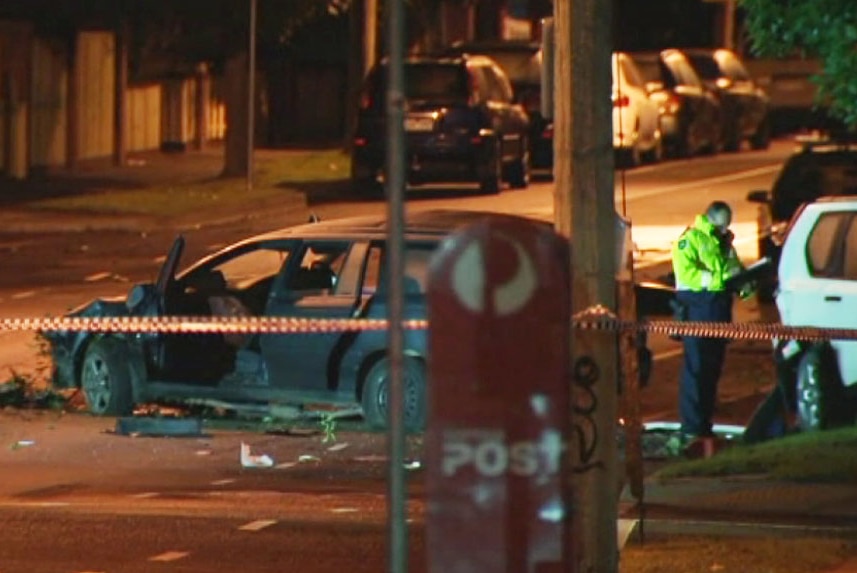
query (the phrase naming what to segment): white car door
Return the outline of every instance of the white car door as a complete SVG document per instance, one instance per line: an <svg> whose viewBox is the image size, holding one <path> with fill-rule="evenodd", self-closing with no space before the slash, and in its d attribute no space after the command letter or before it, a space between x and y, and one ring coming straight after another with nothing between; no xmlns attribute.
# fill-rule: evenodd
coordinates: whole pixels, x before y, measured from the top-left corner
<svg viewBox="0 0 857 573"><path fill-rule="evenodd" d="M778 304L781 308L783 321L786 325L853 329L857 327L857 213L846 211L836 211L822 214L808 234L802 260L783 259L780 265L788 265L789 269L781 269L781 274L785 279L782 284L782 305L778 296ZM857 382L857 341L847 340L834 340L830 342L836 352L843 381L847 386Z"/></svg>

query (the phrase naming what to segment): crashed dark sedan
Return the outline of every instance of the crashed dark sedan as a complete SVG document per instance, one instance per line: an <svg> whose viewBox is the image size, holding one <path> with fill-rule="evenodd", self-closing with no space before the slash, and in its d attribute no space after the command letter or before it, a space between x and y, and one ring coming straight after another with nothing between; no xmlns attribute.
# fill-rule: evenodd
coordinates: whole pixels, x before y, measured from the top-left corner
<svg viewBox="0 0 857 573"><path fill-rule="evenodd" d="M383 428L387 418L387 385L390 374L386 331L367 330L358 332L302 332L275 334L248 334L108 333L57 331L45 333L52 347L54 387L82 389L89 411L98 415L129 415L138 404L190 402L239 408L264 408L274 405L324 404L361 409L368 424ZM124 299L98 299L71 312L69 316L93 317L154 316L254 316L333 319L358 318L383 319L388 316L385 271L386 221L380 216L314 222L245 239L204 258L177 274L185 239L178 237L154 283L134 285ZM405 319L426 319L426 293L429 259L443 238L458 228L488 217L509 216L469 211L436 210L409 214L405 231ZM412 429L423 428L426 418L426 331L405 330L405 425ZM638 285L638 301L655 314L669 314L670 288Z"/></svg>

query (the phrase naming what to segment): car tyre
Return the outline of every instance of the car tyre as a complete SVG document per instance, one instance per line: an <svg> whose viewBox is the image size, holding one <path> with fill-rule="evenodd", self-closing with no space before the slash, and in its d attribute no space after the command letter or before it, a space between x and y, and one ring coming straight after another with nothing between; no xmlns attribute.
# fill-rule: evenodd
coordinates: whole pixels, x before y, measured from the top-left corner
<svg viewBox="0 0 857 573"><path fill-rule="evenodd" d="M659 163L663 160L664 154L663 145L663 141L661 137L658 137L653 145L645 154L645 161L648 163L655 164Z"/></svg>
<svg viewBox="0 0 857 573"><path fill-rule="evenodd" d="M750 140L750 145L753 150L764 150L769 148L770 144L770 122L768 118L765 118L760 124L756 131Z"/></svg>
<svg viewBox="0 0 857 573"><path fill-rule="evenodd" d="M492 163L490 166L490 172L485 175L479 184L480 193L487 195L495 195L500 192L502 183L502 163L498 154L491 159Z"/></svg>
<svg viewBox="0 0 857 573"><path fill-rule="evenodd" d="M801 357L797 367L796 386L797 425L801 431L823 430L843 424L844 397L841 384L835 374L837 366L835 355L829 344L820 344L814 346Z"/></svg>
<svg viewBox="0 0 857 573"><path fill-rule="evenodd" d="M511 165L509 173L509 184L514 189L524 189L528 187L530 179L530 158L528 148L528 142L523 138L521 142L522 150L522 155Z"/></svg>
<svg viewBox="0 0 857 573"><path fill-rule="evenodd" d="M372 366L366 376L361 397L361 402L365 420L371 427L380 429L387 428L388 412L389 382L391 378L390 362L386 359L382 359ZM404 363L403 375L405 402L403 415L405 428L409 431L418 432L424 429L426 417L426 374L423 362L416 358L406 357Z"/></svg>
<svg viewBox="0 0 857 573"><path fill-rule="evenodd" d="M94 415L121 416L132 414L133 409L133 401L132 386L127 353L121 342L112 338L102 338L94 341L89 345L83 360L80 375L80 386L83 391L88 410Z"/></svg>

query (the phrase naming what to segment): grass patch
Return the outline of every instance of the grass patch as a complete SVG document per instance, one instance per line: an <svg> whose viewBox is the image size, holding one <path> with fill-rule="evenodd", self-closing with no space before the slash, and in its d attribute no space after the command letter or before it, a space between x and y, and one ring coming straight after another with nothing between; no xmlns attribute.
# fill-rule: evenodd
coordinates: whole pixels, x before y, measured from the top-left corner
<svg viewBox="0 0 857 573"><path fill-rule="evenodd" d="M842 540L802 538L798 539L678 537L674 538L650 540L642 545L628 544L620 555L619 573L810 573L828 570L845 561L854 553L855 545Z"/></svg>
<svg viewBox="0 0 857 573"><path fill-rule="evenodd" d="M656 474L657 478L697 477L757 474L766 474L779 479L799 481L834 482L852 482L857 480L857 428L849 427L833 430L798 434L755 445L737 445L729 448L708 459L676 462L665 467Z"/></svg>
<svg viewBox="0 0 857 573"><path fill-rule="evenodd" d="M223 179L211 177L194 181L170 183L158 183L134 189L102 187L96 191L38 200L28 203L29 208L39 209L110 214L148 215L162 217L170 217L215 210L226 212L246 207L248 203L271 205L279 200L291 202L303 200L304 185L341 181L348 178L351 163L348 155L337 149L322 150L261 153L255 160L254 188L248 192L244 178Z"/></svg>

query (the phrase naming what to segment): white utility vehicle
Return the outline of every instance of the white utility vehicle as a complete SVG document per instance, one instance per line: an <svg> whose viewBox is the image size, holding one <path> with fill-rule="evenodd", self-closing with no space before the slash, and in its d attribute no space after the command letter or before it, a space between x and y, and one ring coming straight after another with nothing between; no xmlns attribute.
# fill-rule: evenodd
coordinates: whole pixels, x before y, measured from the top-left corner
<svg viewBox="0 0 857 573"><path fill-rule="evenodd" d="M783 325L847 329L857 329L857 197L825 197L813 202L804 204L795 214L786 233L778 266L778 290L776 294L776 303ZM824 344L793 341L776 341L778 375L780 382L795 410L798 425L803 429L822 429L854 422L857 400L857 340L837 339Z"/></svg>

